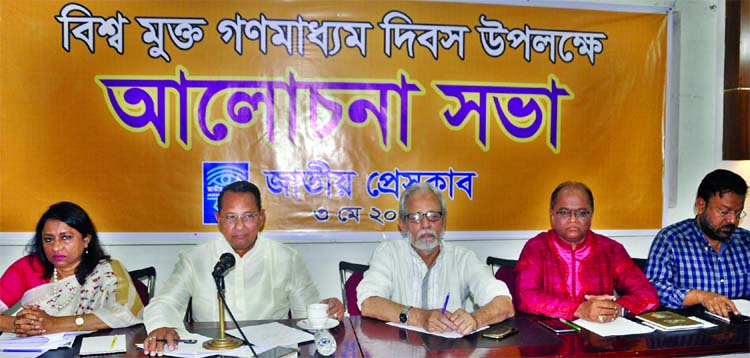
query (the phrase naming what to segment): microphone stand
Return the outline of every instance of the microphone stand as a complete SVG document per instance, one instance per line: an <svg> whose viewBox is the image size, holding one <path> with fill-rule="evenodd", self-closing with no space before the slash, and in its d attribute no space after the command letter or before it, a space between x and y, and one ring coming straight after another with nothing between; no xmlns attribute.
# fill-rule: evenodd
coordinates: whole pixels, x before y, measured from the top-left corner
<svg viewBox="0 0 750 358"><path fill-rule="evenodd" d="M225 337L224 305L224 279L223 275L215 275L214 277L217 287L217 295L219 310L219 337L207 341L203 343L203 348L210 350L227 350L237 348L241 346L244 342L232 337ZM253 354L255 355L254 349ZM240 331L242 333L241 328Z"/></svg>

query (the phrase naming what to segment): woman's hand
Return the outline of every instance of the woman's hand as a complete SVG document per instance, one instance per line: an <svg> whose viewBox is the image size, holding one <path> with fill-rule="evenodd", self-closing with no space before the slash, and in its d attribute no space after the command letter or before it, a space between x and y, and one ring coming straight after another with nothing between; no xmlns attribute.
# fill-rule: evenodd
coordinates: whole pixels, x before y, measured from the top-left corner
<svg viewBox="0 0 750 358"><path fill-rule="evenodd" d="M15 331L16 335L21 337L41 335L50 332L54 332L59 318L51 316L41 309L36 305L24 305L21 311L18 312L14 321Z"/></svg>

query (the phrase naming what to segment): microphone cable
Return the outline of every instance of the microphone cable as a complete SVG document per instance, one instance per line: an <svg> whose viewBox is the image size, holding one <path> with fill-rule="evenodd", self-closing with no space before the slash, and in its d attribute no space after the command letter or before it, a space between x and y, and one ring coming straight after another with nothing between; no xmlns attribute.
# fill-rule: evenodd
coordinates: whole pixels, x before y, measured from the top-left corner
<svg viewBox="0 0 750 358"><path fill-rule="evenodd" d="M218 294L226 310L229 314L232 321L237 328L241 335L244 342L250 349L253 355L253 357L258 358L258 357L253 347L253 344L249 342L249 341L242 330L226 302L223 292L219 289Z"/></svg>

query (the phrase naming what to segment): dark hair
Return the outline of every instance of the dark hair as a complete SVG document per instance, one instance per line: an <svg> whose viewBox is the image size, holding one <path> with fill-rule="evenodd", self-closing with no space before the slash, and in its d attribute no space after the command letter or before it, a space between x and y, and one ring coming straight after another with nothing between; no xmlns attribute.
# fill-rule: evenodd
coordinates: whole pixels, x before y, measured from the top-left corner
<svg viewBox="0 0 750 358"><path fill-rule="evenodd" d="M550 206L551 211L555 207L558 195L560 191L566 188L570 188L572 187L580 189L584 191L588 197L592 211L594 208L594 200L592 192L588 187L588 186L583 183L570 181L566 181L558 185L553 191L551 195Z"/></svg>
<svg viewBox="0 0 750 358"><path fill-rule="evenodd" d="M238 181L230 184L224 187L219 195L217 202L218 202L218 210L221 211L222 207L222 203L225 192L247 193L251 193L255 197L258 208L258 210L262 209L261 202L261 195L258 187L254 184L247 181Z"/></svg>
<svg viewBox="0 0 750 358"><path fill-rule="evenodd" d="M746 197L748 186L744 179L736 173L722 169L717 169L706 175L701 182L698 188L697 197L702 198L707 204L711 197L717 194L721 197L724 193L733 192L743 197Z"/></svg>
<svg viewBox="0 0 750 358"><path fill-rule="evenodd" d="M27 251L31 254L37 257L44 267L44 272L43 277L47 279L52 277L54 266L46 257L43 246L43 230L45 225L48 220L58 220L77 230L83 237L90 236L90 240L87 249L88 253L84 252L81 258L80 262L75 271L75 275L78 282L83 285L87 276L94 270L101 260L109 260L110 258L104 251L100 244L98 236L93 223L88 215L81 207L74 203L70 202L59 202L49 207L39 220L36 226L36 232L31 242L27 247Z"/></svg>

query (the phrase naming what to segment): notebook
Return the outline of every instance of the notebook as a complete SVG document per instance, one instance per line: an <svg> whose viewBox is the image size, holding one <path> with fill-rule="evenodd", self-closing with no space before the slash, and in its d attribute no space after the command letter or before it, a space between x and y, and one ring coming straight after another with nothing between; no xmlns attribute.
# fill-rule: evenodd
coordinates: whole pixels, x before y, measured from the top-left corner
<svg viewBox="0 0 750 358"><path fill-rule="evenodd" d="M678 330L699 328L703 328L703 324L697 321L670 311L659 311L655 312L649 312L638 315L636 317L644 322L644 323L656 328L663 330Z"/></svg>
<svg viewBox="0 0 750 358"><path fill-rule="evenodd" d="M115 336L107 336L85 337L82 340L81 347L78 355L92 355L116 353L123 353L127 351L126 344L126 335L117 335Z"/></svg>

